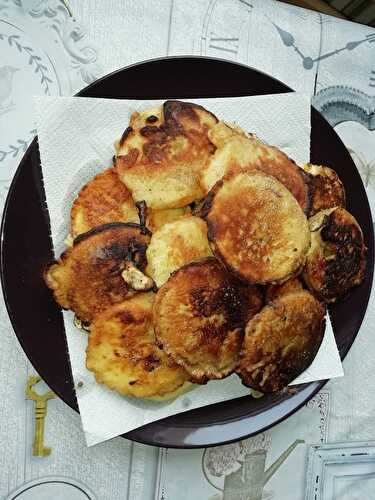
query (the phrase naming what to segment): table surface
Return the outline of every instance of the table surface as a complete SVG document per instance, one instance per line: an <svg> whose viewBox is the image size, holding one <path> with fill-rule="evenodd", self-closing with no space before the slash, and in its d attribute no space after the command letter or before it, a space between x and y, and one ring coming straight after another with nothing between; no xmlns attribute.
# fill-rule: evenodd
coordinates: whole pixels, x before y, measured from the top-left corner
<svg viewBox="0 0 375 500"><path fill-rule="evenodd" d="M98 77L134 62L167 55L205 55L239 61L270 74L295 89L310 93L314 104L333 125L350 151L362 175L374 214L375 203L375 30L370 28L270 0L159 0L152 3L146 0L71 0L69 4L73 19L59 0L0 0L0 187L1 207L21 156L34 134L32 94L70 95ZM3 451L0 458L0 498L4 499L23 484L47 477L65 479L55 484L83 485L79 491L92 491L83 496L103 500L142 499L248 499L303 500L333 498L343 500L375 498L375 387L373 326L375 319L375 305L373 294L366 317L356 341L344 363L345 377L330 381L317 396L295 415L265 434L237 444L210 450L161 450L132 443L121 438L87 449L84 442L79 416L58 399L49 401L44 442L54 450L48 458L32 457L33 423L33 403L24 399L27 376L35 373L17 342L4 306L0 307L1 348L0 353L0 441ZM29 488L27 498L39 498L37 491ZM319 481L319 491L315 491L313 481ZM21 74L27 75L27 86Z"/></svg>

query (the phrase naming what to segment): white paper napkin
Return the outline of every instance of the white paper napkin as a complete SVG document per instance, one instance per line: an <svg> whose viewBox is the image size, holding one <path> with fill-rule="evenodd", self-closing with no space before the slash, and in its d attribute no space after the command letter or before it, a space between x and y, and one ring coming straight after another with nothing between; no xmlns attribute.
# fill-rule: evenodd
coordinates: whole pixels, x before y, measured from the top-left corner
<svg viewBox="0 0 375 500"><path fill-rule="evenodd" d="M35 101L39 144L46 197L50 218L52 238L56 257L64 250L64 239L69 231L69 217L71 204L82 186L95 174L111 165L114 149L113 144L120 136L128 124L130 115L134 110L143 110L161 104L162 101L145 101L81 98L37 97ZM174 414L249 394L249 390L242 385L238 377L234 375L222 381L212 381L170 402L158 403L124 397L96 383L93 375L85 368L85 351L88 337L73 326L73 316L71 312L64 312L64 320L73 375L84 432L89 446L106 440L146 424ZM236 122L246 130L255 133L263 140L279 147L300 164L310 160L310 96L296 93L237 98L193 99L196 103L206 106L222 120ZM341 376L343 372L330 321L327 317L327 326L323 343L312 365L293 384Z"/></svg>

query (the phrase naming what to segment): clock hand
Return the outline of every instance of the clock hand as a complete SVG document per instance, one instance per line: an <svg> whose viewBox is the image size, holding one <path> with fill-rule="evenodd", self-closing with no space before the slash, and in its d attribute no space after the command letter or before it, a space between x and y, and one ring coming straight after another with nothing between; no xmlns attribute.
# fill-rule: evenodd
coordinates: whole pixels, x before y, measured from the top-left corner
<svg viewBox="0 0 375 500"><path fill-rule="evenodd" d="M281 39L285 46L289 47L293 47L296 53L303 59L305 59L305 58L304 54L303 54L295 43L295 40L292 34L284 30L277 25L273 22L271 21L272 23L275 27L278 32Z"/></svg>
<svg viewBox="0 0 375 500"><path fill-rule="evenodd" d="M293 46L293 45L295 42L295 40L292 34L282 29L277 25L271 21L272 23L275 27L278 32L283 43L287 46Z"/></svg>
<svg viewBox="0 0 375 500"><path fill-rule="evenodd" d="M354 49L361 44L369 40L368 39L367 37L366 39L357 41L355 42L351 42L347 43L347 44L345 48L350 51Z"/></svg>
<svg viewBox="0 0 375 500"><path fill-rule="evenodd" d="M346 46L343 47L327 53L313 60L315 62L328 58L334 55L336 55L343 51L347 50L350 51L355 49L356 47L365 42L369 40L365 39L359 41L346 43Z"/></svg>
<svg viewBox="0 0 375 500"><path fill-rule="evenodd" d="M334 55L336 55L343 51L348 50L354 50L352 49L348 49L345 45L345 47L338 49L335 50L322 55L313 60L313 62L317 62L328 58Z"/></svg>
<svg viewBox="0 0 375 500"><path fill-rule="evenodd" d="M293 45L293 47L295 51L302 59L306 59L306 57L304 55L296 45Z"/></svg>
<svg viewBox="0 0 375 500"><path fill-rule="evenodd" d="M335 50L322 55L314 59L308 57L304 58L303 62L303 66L307 69L311 69L316 62L326 59L341 52L346 50L351 51L360 45L367 41L367 42L372 43L370 42L375 42L375 34L370 34L372 35L367 35L365 39L352 42L348 42L344 47Z"/></svg>
<svg viewBox="0 0 375 500"><path fill-rule="evenodd" d="M321 60L326 59L341 52L346 50L351 51L366 41L370 43L375 42L375 33L368 34L365 39L360 40L347 43L344 47L335 50L322 55L314 59L310 57L304 55L296 44L295 39L293 35L287 31L282 29L276 24L267 16L266 16L276 29L283 43L287 47L292 47L297 54L301 57L304 69L312 69L315 63Z"/></svg>

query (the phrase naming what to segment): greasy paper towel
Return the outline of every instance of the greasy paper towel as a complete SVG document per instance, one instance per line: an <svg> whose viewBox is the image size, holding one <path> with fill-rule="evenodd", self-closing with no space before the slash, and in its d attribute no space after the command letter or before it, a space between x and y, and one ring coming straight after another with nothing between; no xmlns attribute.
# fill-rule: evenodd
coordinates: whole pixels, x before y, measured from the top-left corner
<svg viewBox="0 0 375 500"><path fill-rule="evenodd" d="M146 101L81 98L35 97L38 134L46 199L49 212L52 238L56 257L64 250L64 239L69 231L69 217L71 204L82 186L95 174L111 165L114 152L113 142L122 135L129 122L130 115L133 111L142 110L159 105L164 101ZM153 402L124 397L96 383L93 374L85 368L85 351L88 337L73 326L73 313L64 311L64 320L73 375L84 432L89 446L111 438L151 422L180 412L249 394L249 390L241 384L239 378L234 375L224 380L210 382L205 386L201 386L171 402ZM303 94L288 93L275 95L233 98L195 99L193 101L206 107L221 119L237 123L247 131L254 132L264 141L278 146L299 164L310 160L310 98ZM343 372L329 318L324 339L314 363L293 383L299 383L341 376Z"/></svg>

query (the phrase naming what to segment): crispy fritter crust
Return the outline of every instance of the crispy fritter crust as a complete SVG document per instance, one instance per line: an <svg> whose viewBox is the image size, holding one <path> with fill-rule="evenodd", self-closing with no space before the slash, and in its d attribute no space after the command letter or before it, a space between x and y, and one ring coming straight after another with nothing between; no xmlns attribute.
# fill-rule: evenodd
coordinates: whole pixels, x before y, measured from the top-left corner
<svg viewBox="0 0 375 500"><path fill-rule="evenodd" d="M214 152L214 147L208 138L207 134L209 130L217 121L216 117L202 107L195 104L178 101L166 101L162 107L141 113L134 113L131 118L130 125L123 134L117 149L116 168L120 178L130 190L135 201L140 201L144 200L149 208L154 209L176 208L184 206L204 196L199 183L199 173L207 159Z"/></svg>
<svg viewBox="0 0 375 500"><path fill-rule="evenodd" d="M245 385L262 392L273 392L281 390L291 382L311 364L319 348L323 338L325 326L325 308L312 294L304 290L299 290L276 298L262 309L246 326L244 341L238 366L236 371Z"/></svg>
<svg viewBox="0 0 375 500"><path fill-rule="evenodd" d="M237 285L239 288L242 295L245 299L246 304L245 309L245 324L249 321L260 311L264 304L264 297L260 287L252 285L243 285L241 282L237 281Z"/></svg>
<svg viewBox="0 0 375 500"><path fill-rule="evenodd" d="M88 231L94 227L113 222L138 222L138 213L134 203L130 192L120 180L117 174L113 168L110 168L98 174L83 187L73 204L71 212L71 234L73 238Z"/></svg>
<svg viewBox="0 0 375 500"><path fill-rule="evenodd" d="M310 242L310 236L306 217L293 195L277 180L260 172L247 173L241 172L236 174L232 174L218 181L207 197L201 212L208 224L208 238L214 254L233 273L246 282L254 284L275 284L283 282L299 273L305 262L306 255Z"/></svg>
<svg viewBox="0 0 375 500"><path fill-rule="evenodd" d="M267 303L272 301L279 297L283 296L290 293L303 290L303 285L299 278L293 278L289 280L280 285L271 285L267 287L266 292L266 301Z"/></svg>
<svg viewBox="0 0 375 500"><path fill-rule="evenodd" d="M147 250L147 259L148 263L146 272L155 282L158 287L162 286L168 279L171 273L186 264L212 255L207 236L207 224L201 219L194 216L187 216L174 222L168 223L152 235L151 242Z"/></svg>
<svg viewBox="0 0 375 500"><path fill-rule="evenodd" d="M130 259L142 272L146 266L146 249L150 239L150 233L143 234L139 225L130 223L114 223L100 226L76 238L73 246L62 255L57 263L52 265L45 274L46 283L53 290L55 298L62 307L73 310L81 321L90 323L95 316L111 305L122 301L135 293L125 282L121 274L124 268L125 261Z"/></svg>
<svg viewBox="0 0 375 500"><path fill-rule="evenodd" d="M261 297L257 288L239 286L237 281L223 269L215 259L208 258L198 262L188 264L175 272L157 294L154 306L154 323L157 340L166 352L189 373L192 381L201 384L210 379L220 379L230 374L235 368L242 341L244 324L261 306Z"/></svg>
<svg viewBox="0 0 375 500"><path fill-rule="evenodd" d="M154 210L147 210L147 226L153 233L162 228L166 224L176 221L180 219L186 215L190 214L191 210L189 206L174 209Z"/></svg>
<svg viewBox="0 0 375 500"><path fill-rule="evenodd" d="M97 382L102 383L124 395L142 398L150 398L171 395L187 381L187 373L179 366L174 363L156 344L152 319L153 293L143 293L111 307L96 317L92 324L88 342L86 364L87 368L94 373Z"/></svg>
<svg viewBox="0 0 375 500"><path fill-rule="evenodd" d="M305 268L303 274L304 281L313 293L322 300L329 302L333 302L351 288L361 283L364 277L366 265L366 250L361 229L354 217L343 208L338 207L320 212L308 220L311 233L311 247L308 253Z"/></svg>
<svg viewBox="0 0 375 500"><path fill-rule="evenodd" d="M282 183L295 197L303 210L307 213L309 206L309 194L307 182L307 174L299 167L285 154L277 148L264 143L254 136L248 135L238 127L229 126L223 122L219 122L208 133L210 140L217 148L214 154L207 162L201 173L201 184L206 194L224 175L243 170L247 172L256 169L274 177Z"/></svg>
<svg viewBox="0 0 375 500"><path fill-rule="evenodd" d="M309 182L310 204L309 216L311 217L322 210L333 208L337 206L345 208L346 202L345 189L337 173L329 167L310 164L307 164L303 166L304 171L310 175Z"/></svg>

